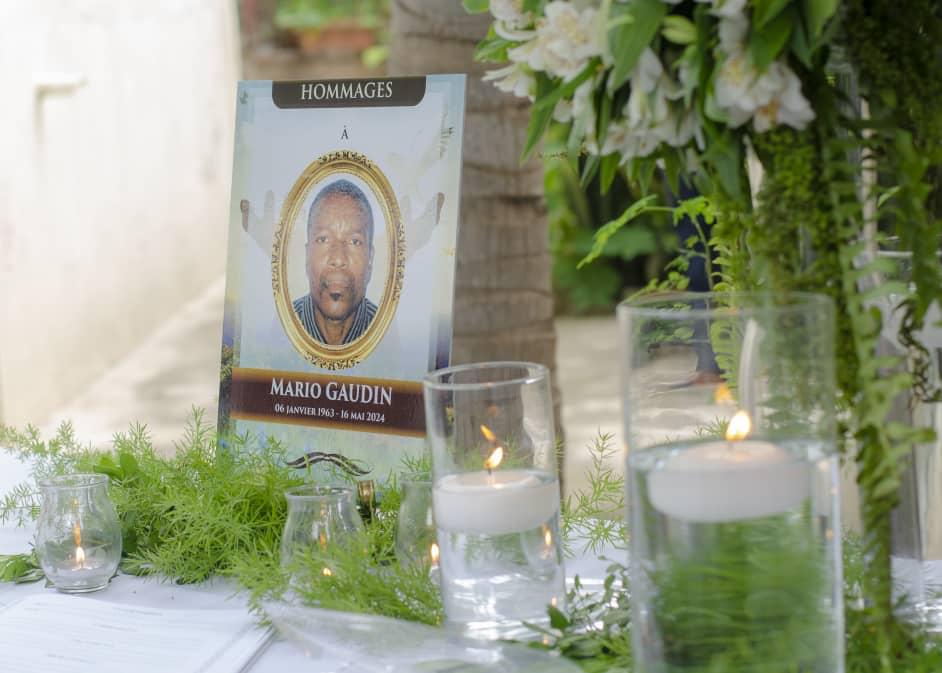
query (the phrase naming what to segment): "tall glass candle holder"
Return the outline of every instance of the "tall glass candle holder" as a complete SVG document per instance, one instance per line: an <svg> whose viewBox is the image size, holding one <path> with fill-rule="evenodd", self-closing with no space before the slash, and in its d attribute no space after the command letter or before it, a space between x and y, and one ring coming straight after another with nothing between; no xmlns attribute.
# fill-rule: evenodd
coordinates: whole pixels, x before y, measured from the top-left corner
<svg viewBox="0 0 942 673"><path fill-rule="evenodd" d="M811 295L716 294L684 293L624 302L618 310L621 331L625 433L628 449L633 653L638 673L776 670L843 672L843 627L838 478L835 434L834 308L826 297Z"/></svg>
<svg viewBox="0 0 942 673"><path fill-rule="evenodd" d="M121 527L113 504L108 495L108 477L100 474L75 474L50 478L40 482L42 501L36 536L36 552L46 578L60 591L70 593L90 592L104 588L116 572L122 552L122 538Z"/></svg>
<svg viewBox="0 0 942 673"><path fill-rule="evenodd" d="M522 623L546 624L548 605L561 605L565 595L559 523L560 500L556 464L554 419L548 370L540 364L501 362L452 367L431 373L424 382L427 429L432 451L433 475L433 508L440 554L441 587L446 621L463 629L467 635L483 638L532 638L536 634Z"/></svg>

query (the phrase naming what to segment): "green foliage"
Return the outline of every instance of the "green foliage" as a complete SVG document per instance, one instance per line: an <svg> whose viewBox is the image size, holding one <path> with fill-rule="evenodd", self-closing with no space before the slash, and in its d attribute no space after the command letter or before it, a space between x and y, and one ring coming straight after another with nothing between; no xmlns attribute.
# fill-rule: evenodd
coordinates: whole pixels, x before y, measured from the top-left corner
<svg viewBox="0 0 942 673"><path fill-rule="evenodd" d="M625 497L624 480L611 465L621 452L614 446L612 434L600 434L590 448L591 466L587 472L588 488L574 491L562 503L562 533L567 552L572 555L574 540L582 541L581 553L591 552L596 554L606 547L627 549L627 531L624 519L625 511Z"/></svg>
<svg viewBox="0 0 942 673"><path fill-rule="evenodd" d="M43 579L44 575L35 552L9 555L0 555L0 582L8 582L25 583L37 581Z"/></svg>
<svg viewBox="0 0 942 673"><path fill-rule="evenodd" d="M609 310L620 299L623 287L644 285L652 275L658 275L666 255L674 248L676 238L667 218L657 215L641 216L615 232L594 263L580 268L579 263L592 249L599 222L610 220L635 198L635 192L618 171L610 176L612 181L605 190L604 170L596 174L588 185L582 186L577 170L566 156L565 137L567 127L558 125L544 142L544 179L550 235L550 249L553 259L553 285L560 310L580 313L601 309Z"/></svg>
<svg viewBox="0 0 942 673"><path fill-rule="evenodd" d="M544 642L534 646L557 651L576 662L586 673L629 673L632 669L630 630L631 611L629 601L628 570L623 564L614 563L608 567L602 593L586 591L577 575L574 580L574 586L567 594L567 608L565 613L553 607L549 608L550 628L531 626L534 630L544 636Z"/></svg>
<svg viewBox="0 0 942 673"><path fill-rule="evenodd" d="M217 450L215 430L203 422L201 411L195 411L182 441L177 446L173 458L157 455L144 428L138 425L114 438L114 452L99 451L77 445L68 424L60 428L57 438L45 444L33 428L22 434L8 428L0 429L0 443L12 447L15 453L37 458L39 473L90 472L107 474L111 481L109 491L122 525L124 552L121 569L127 573L159 575L182 583L199 582L215 574L228 574L239 556L276 553L286 515L284 491L303 482L301 477L284 467L282 448L273 442L256 452L247 449L248 437L233 438L231 451ZM0 514L8 515L13 509L37 505L37 494L21 487L14 495L14 502L5 502Z"/></svg>
<svg viewBox="0 0 942 673"><path fill-rule="evenodd" d="M612 73L612 87L617 88L626 82L642 53L656 36L662 20L667 12L667 5L659 0L636 0L630 4L614 5L613 26L608 33L609 44L615 60L615 64Z"/></svg>
<svg viewBox="0 0 942 673"><path fill-rule="evenodd" d="M749 52L753 62L759 70L765 70L781 53L788 42L791 35L795 21L793 8L789 7L786 11L781 11L765 24L755 23L749 39Z"/></svg>
<svg viewBox="0 0 942 673"><path fill-rule="evenodd" d="M330 609L373 614L431 624L440 624L444 615L437 586L430 578L429 566L421 564L404 567L398 563L394 553L397 515L402 495L394 480L386 488L378 509L361 534L341 544L295 553L288 567L281 567L277 554L241 556L232 573L248 591L251 605L260 612L262 601L275 599L290 600L306 605Z"/></svg>
<svg viewBox="0 0 942 673"><path fill-rule="evenodd" d="M278 0L274 21L277 28L288 29L322 28L333 22L354 19L362 26L372 28L379 28L383 23L388 12L388 0L346 0L339 2L332 0Z"/></svg>
<svg viewBox="0 0 942 673"><path fill-rule="evenodd" d="M611 238L628 223L646 213L653 212L668 212L669 209L651 205L658 199L655 195L650 195L640 199L627 208L620 216L602 226L595 234L592 249L578 264L578 268L590 263L600 256Z"/></svg>
<svg viewBox="0 0 942 673"><path fill-rule="evenodd" d="M462 0L462 5L467 12L473 14L487 12L489 8L489 0Z"/></svg>
<svg viewBox="0 0 942 673"><path fill-rule="evenodd" d="M536 97L538 101L534 106L528 126L526 139L521 161L525 161L543 137L550 125L553 113L558 102L564 98L571 98L576 88L592 75L596 67L596 63L593 59L582 72L569 82L559 84L540 72L536 78Z"/></svg>
<svg viewBox="0 0 942 673"><path fill-rule="evenodd" d="M812 670L829 661L825 668L837 668L835 643L840 625L821 598L827 595L827 553L819 546L808 516L801 522L786 516L748 522L723 524L713 527L709 541L691 547L689 556L661 555L651 573L652 595L651 618L664 642L663 656L671 671L744 670L770 672Z"/></svg>

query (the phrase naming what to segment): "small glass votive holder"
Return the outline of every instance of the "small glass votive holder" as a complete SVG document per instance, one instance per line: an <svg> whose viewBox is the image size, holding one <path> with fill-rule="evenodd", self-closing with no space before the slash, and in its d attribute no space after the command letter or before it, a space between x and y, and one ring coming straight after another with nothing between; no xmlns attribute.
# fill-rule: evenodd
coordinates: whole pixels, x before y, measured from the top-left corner
<svg viewBox="0 0 942 673"><path fill-rule="evenodd" d="M357 509L357 500L353 488L334 486L303 485L285 491L288 507L288 511L280 548L280 561L283 568L291 568L293 554L310 550L323 551L330 545L338 544L362 530L363 524Z"/></svg>
<svg viewBox="0 0 942 673"><path fill-rule="evenodd" d="M834 308L828 297L806 294L682 293L633 299L620 305L625 434L627 447L633 656L637 673L708 673L714 671L843 671L843 597L839 485L835 411Z"/></svg>
<svg viewBox="0 0 942 673"><path fill-rule="evenodd" d="M498 362L445 368L429 374L424 381L427 432L432 451L433 477L433 509L440 552L441 589L446 622L462 629L466 635L486 639L531 639L539 635L524 623L547 625L549 605L561 607L565 597L560 528L560 499L556 457L554 418L548 369L536 363Z"/></svg>
<svg viewBox="0 0 942 673"><path fill-rule="evenodd" d="M402 495L398 513L395 547L396 558L403 567L416 566L422 564L429 566L431 576L437 579L439 556L439 548L437 543L432 504L432 482L427 479L406 479L401 482Z"/></svg>
<svg viewBox="0 0 942 673"><path fill-rule="evenodd" d="M99 474L75 474L50 478L39 482L42 500L36 535L36 552L45 577L61 592L72 593L92 592L104 588L116 572L122 554L122 536L121 527L115 508L108 494L108 476Z"/></svg>

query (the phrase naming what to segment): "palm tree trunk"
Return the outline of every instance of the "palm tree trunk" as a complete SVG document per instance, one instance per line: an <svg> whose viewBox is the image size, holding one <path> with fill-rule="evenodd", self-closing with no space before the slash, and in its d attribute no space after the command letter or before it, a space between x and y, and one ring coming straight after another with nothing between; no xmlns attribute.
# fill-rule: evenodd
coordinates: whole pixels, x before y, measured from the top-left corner
<svg viewBox="0 0 942 673"><path fill-rule="evenodd" d="M392 75L415 75L447 72L468 74L467 100L456 281L453 363L498 360L527 360L545 364L555 373L555 336L551 270L541 162L536 158L520 164L530 112L530 102L502 93L480 78L487 67L473 61L474 46L488 31L489 15L467 15L459 0L391 0L391 41L389 70ZM559 390L554 386L554 404L559 424Z"/></svg>

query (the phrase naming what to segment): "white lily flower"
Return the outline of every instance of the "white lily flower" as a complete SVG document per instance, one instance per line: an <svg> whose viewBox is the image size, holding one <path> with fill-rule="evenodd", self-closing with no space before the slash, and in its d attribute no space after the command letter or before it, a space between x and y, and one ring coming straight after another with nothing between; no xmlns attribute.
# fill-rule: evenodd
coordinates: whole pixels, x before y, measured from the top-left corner
<svg viewBox="0 0 942 673"><path fill-rule="evenodd" d="M664 75L664 69L660 60L651 48L646 48L641 54L630 78L632 91L639 89L645 93L649 93L655 90Z"/></svg>
<svg viewBox="0 0 942 673"><path fill-rule="evenodd" d="M512 63L524 65L528 65L531 61L534 52L537 48L536 40L531 40L508 50L508 60Z"/></svg>
<svg viewBox="0 0 942 673"><path fill-rule="evenodd" d="M485 81L492 81L499 90L510 93L518 97L532 99L535 88L535 80L531 73L521 64L513 63L507 66L494 70L487 71L482 78Z"/></svg>
<svg viewBox="0 0 942 673"><path fill-rule="evenodd" d="M720 49L728 55L742 54L745 50L745 42L749 28L749 22L746 16L742 14L738 14L733 16L720 19L718 28Z"/></svg>
<svg viewBox="0 0 942 673"><path fill-rule="evenodd" d="M595 21L597 12L596 7L587 7L581 11L568 2L554 0L544 7L545 17L538 22L532 49L529 53L528 63L533 70L542 71L567 81L571 80L584 70L590 59L603 53L604 45L600 40Z"/></svg>
<svg viewBox="0 0 942 673"><path fill-rule="evenodd" d="M555 121L562 123L567 123L573 119L573 102L564 98L559 100L554 108L552 116Z"/></svg>
<svg viewBox="0 0 942 673"><path fill-rule="evenodd" d="M493 25L495 33L499 36L510 41L521 42L530 40L537 34L532 30L521 30L512 28L499 21L495 21Z"/></svg>
<svg viewBox="0 0 942 673"><path fill-rule="evenodd" d="M802 93L800 79L784 62L778 61L770 65L765 72L759 74L743 52L729 57L721 65L715 81L714 93L716 105L727 115L729 125L735 129L752 119L756 131L764 132L781 123L802 130L815 116L809 103Z"/></svg>
<svg viewBox="0 0 942 673"><path fill-rule="evenodd" d="M764 90L755 86L758 74L744 53L740 53L726 58L721 64L716 76L714 87L714 94L716 105L728 115L730 127L736 128L746 123L753 115L758 108L768 103L771 97L760 97Z"/></svg>
<svg viewBox="0 0 942 673"><path fill-rule="evenodd" d="M712 5L710 12L713 15L719 17L732 17L744 13L747 4L747 0L695 0L701 3L708 3Z"/></svg>
<svg viewBox="0 0 942 673"><path fill-rule="evenodd" d="M489 5L490 12L498 22L510 29L520 29L525 28L533 22L533 17L531 13L523 11L523 0L490 0Z"/></svg>
<svg viewBox="0 0 942 673"><path fill-rule="evenodd" d="M801 92L801 82L797 75L785 64L776 61L770 68L778 71L779 78L782 84L768 103L757 110L753 120L753 125L756 131L761 133L770 130L779 124L783 124L799 130L803 129L816 117L808 101Z"/></svg>
<svg viewBox="0 0 942 673"><path fill-rule="evenodd" d="M623 148L627 146L631 132L627 124L621 121L617 121L609 124L606 134L605 140L600 151L600 156L604 156L618 152L623 154Z"/></svg>

